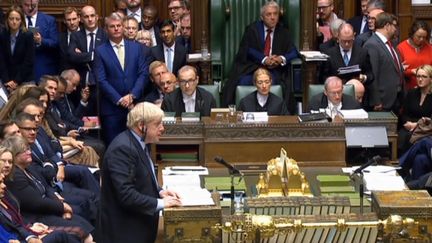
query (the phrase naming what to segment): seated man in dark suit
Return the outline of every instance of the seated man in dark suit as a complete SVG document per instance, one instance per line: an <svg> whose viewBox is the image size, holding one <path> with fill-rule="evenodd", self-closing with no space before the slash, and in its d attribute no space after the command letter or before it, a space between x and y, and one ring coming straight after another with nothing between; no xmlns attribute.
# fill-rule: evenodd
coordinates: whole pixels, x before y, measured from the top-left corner
<svg viewBox="0 0 432 243"><path fill-rule="evenodd" d="M344 23L339 27L337 40L339 44L329 49L325 53L330 57L322 66L321 75L324 80L331 76L337 76L342 79L344 83L352 79L356 79L367 85L373 81L373 75L368 53L367 50L354 44L354 33L353 28L350 24ZM339 69L354 65L358 65L361 71L344 74L339 74Z"/></svg>
<svg viewBox="0 0 432 243"><path fill-rule="evenodd" d="M179 71L178 79L180 87L175 90L171 93L165 96L162 105L162 109L167 112L176 112L176 116L181 116L181 112L199 112L201 116L210 116L211 108L216 108L216 103L215 99L212 94L202 88L197 87L199 79L197 74L197 70L191 66L187 65L182 67Z"/></svg>
<svg viewBox="0 0 432 243"><path fill-rule="evenodd" d="M168 70L164 62L156 60L156 61L151 62L149 66L149 71L150 75L149 76L152 83L151 87L149 92L145 93L144 101L147 101L153 103L158 100L163 100L163 94L161 90L159 89L160 85L159 86L161 76L165 73L169 71ZM137 102L142 102L142 100L141 100Z"/></svg>
<svg viewBox="0 0 432 243"><path fill-rule="evenodd" d="M325 109L330 111L332 115L336 115L338 111L342 110L353 109L357 109L361 108L359 103L357 102L355 98L349 95L343 94L343 87L342 80L336 76L332 76L327 78L324 85L324 92L316 95L312 97L307 111L318 111L321 109Z"/></svg>
<svg viewBox="0 0 432 243"><path fill-rule="evenodd" d="M298 57L298 52L295 46L291 43L289 31L279 23L279 5L274 1L268 1L261 9L261 19L251 24L247 27L240 43L238 52L234 61L233 68L230 75L229 81L225 84L223 92L223 106L234 103L236 85L252 85L252 74L259 67L263 66L270 70L274 84L282 84L285 89L284 93L287 94L291 93L291 82L288 76L289 64L291 60ZM286 95L285 98L291 98L291 95Z"/></svg>
<svg viewBox="0 0 432 243"><path fill-rule="evenodd" d="M160 76L157 89L148 95L146 96L145 101L147 101L152 102L160 107L162 103L164 97L168 94L172 92L176 89L177 79L175 75L169 72L165 72Z"/></svg>
<svg viewBox="0 0 432 243"><path fill-rule="evenodd" d="M257 91L255 91L245 97L240 101L239 108L241 111L248 112L267 112L269 116L282 115L288 115L289 113L283 99L270 92L272 80L270 72L264 68L258 68L254 73L253 78L253 82L257 88Z"/></svg>

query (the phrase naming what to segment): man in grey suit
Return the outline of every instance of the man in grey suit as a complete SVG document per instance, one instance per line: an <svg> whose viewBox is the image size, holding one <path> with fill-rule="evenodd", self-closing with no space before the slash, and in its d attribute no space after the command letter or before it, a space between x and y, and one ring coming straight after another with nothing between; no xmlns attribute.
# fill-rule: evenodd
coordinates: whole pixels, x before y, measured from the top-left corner
<svg viewBox="0 0 432 243"><path fill-rule="evenodd" d="M368 101L369 106L376 111L393 111L398 115L401 101L403 86L403 67L400 56L399 56L396 48L394 48L391 42L397 30L397 20L395 16L388 13L384 12L377 15L375 25L376 31L369 39L364 46L368 51L374 77L374 81L370 86L368 91L370 95Z"/></svg>

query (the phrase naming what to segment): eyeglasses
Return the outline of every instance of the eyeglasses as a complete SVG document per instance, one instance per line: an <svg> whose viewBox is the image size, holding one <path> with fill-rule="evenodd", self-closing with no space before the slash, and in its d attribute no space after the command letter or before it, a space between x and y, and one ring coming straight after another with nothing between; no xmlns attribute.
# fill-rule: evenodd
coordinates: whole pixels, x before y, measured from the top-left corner
<svg viewBox="0 0 432 243"><path fill-rule="evenodd" d="M36 127L23 127L19 126L19 128L27 131L35 131L35 132L39 129Z"/></svg>
<svg viewBox="0 0 432 243"><path fill-rule="evenodd" d="M192 84L197 80L180 80L179 82L181 86L185 86L187 84L188 85Z"/></svg>
<svg viewBox="0 0 432 243"><path fill-rule="evenodd" d="M317 8L318 10L322 10L330 7L331 5L332 7L331 3L330 5L324 6L318 6Z"/></svg>
<svg viewBox="0 0 432 243"><path fill-rule="evenodd" d="M417 80L418 79L422 78L423 79L427 79L431 77L424 75L416 75Z"/></svg>

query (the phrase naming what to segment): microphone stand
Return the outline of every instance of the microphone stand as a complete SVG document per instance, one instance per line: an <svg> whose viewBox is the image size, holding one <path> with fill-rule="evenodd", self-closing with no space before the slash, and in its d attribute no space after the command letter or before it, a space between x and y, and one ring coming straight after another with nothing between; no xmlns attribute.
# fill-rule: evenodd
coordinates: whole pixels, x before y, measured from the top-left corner
<svg viewBox="0 0 432 243"><path fill-rule="evenodd" d="M232 216L235 212L235 188L234 179L235 175L239 175L242 176L239 172L238 174L238 170L233 167L234 168L229 168L228 167L231 180L230 194L231 206L231 214Z"/></svg>

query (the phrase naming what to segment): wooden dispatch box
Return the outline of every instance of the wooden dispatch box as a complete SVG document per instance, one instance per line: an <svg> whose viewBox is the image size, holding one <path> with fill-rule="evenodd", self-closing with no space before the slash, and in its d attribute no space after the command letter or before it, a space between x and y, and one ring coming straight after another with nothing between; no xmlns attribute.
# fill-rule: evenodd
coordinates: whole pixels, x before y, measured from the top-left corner
<svg viewBox="0 0 432 243"><path fill-rule="evenodd" d="M432 239L432 197L424 190L419 190L415 191L409 190L411 191L376 191L372 193L372 206L380 219L384 219L391 215L398 215L404 218L413 218L418 224L414 227L407 227L404 236L406 237L401 237L399 229L394 232L385 232L389 235L384 236L384 242L392 242L396 243L403 242L414 242L421 243L425 242L430 243Z"/></svg>
<svg viewBox="0 0 432 243"><path fill-rule="evenodd" d="M183 242L196 242L217 243L221 242L221 235L218 231L212 230L212 227L221 222L222 216L221 206L194 206L192 207L177 207L164 209L163 217L164 221L164 243Z"/></svg>
<svg viewBox="0 0 432 243"><path fill-rule="evenodd" d="M395 214L405 217L410 217L416 219L420 218L424 218L428 219L432 221L432 198L427 191L423 190L409 190L405 191L374 191L372 194L372 205L374 210L377 214L380 219L386 218L390 215Z"/></svg>

